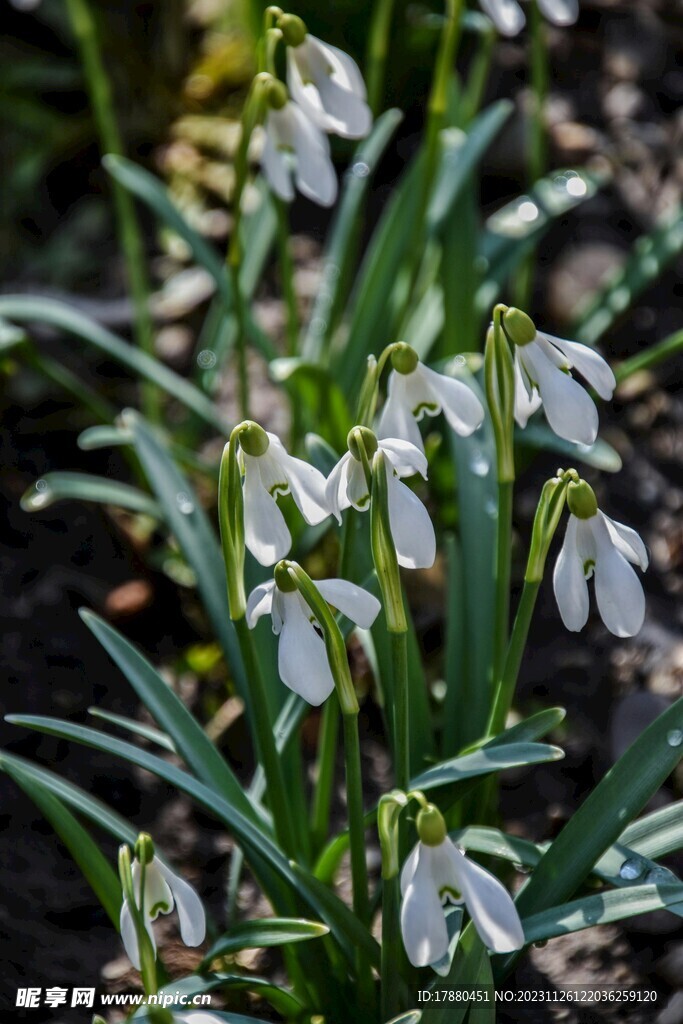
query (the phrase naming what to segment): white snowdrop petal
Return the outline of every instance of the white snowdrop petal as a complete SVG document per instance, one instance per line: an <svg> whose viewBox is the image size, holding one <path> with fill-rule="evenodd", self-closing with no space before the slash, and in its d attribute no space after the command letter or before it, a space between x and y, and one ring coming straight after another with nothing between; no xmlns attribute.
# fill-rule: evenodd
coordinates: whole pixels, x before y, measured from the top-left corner
<svg viewBox="0 0 683 1024"><path fill-rule="evenodd" d="M261 164L268 183L275 193L286 202L292 202L294 195L291 173L291 157L288 151L283 151L277 120L278 111L271 110L268 115L264 127L265 139L262 150L261 159ZM293 139L290 144L293 148Z"/></svg>
<svg viewBox="0 0 683 1024"><path fill-rule="evenodd" d="M317 525L326 519L331 513L325 497L326 482L324 476L313 466L302 460L286 455L283 465L289 484L292 496L306 522L310 525Z"/></svg>
<svg viewBox="0 0 683 1024"><path fill-rule="evenodd" d="M363 629L369 629L375 620L381 608L381 604L377 598L364 589L348 581L342 579L316 580L316 587L327 602Z"/></svg>
<svg viewBox="0 0 683 1024"><path fill-rule="evenodd" d="M642 586L634 569L614 545L604 522L597 516L591 520L597 551L595 570L595 591L598 608L602 619L607 628L615 635L622 638L636 635L642 626L645 614L645 599Z"/></svg>
<svg viewBox="0 0 683 1024"><path fill-rule="evenodd" d="M378 446L384 451L399 477L405 477L420 474L425 480L427 477L428 465L426 457L422 450L408 441L398 438L382 438Z"/></svg>
<svg viewBox="0 0 683 1024"><path fill-rule="evenodd" d="M635 530L613 520L600 511L599 513L606 525L612 541L614 545L628 560L637 565L644 571L648 568L649 560L648 553L644 543L639 535Z"/></svg>
<svg viewBox="0 0 683 1024"><path fill-rule="evenodd" d="M489 949L499 953L510 952L521 948L524 944L524 935L518 912L510 895L496 877L458 851L448 838L444 845L451 860L467 909L482 940Z"/></svg>
<svg viewBox="0 0 683 1024"><path fill-rule="evenodd" d="M445 918L436 886L431 876L430 849L420 844L415 869L402 901L400 919L403 942L409 961L416 967L426 966L441 959L448 950L448 934Z"/></svg>
<svg viewBox="0 0 683 1024"><path fill-rule="evenodd" d="M173 894L178 915L181 937L186 946L195 947L200 945L204 940L206 932L206 918L203 905L197 893L184 879L174 873L155 857L154 862Z"/></svg>
<svg viewBox="0 0 683 1024"><path fill-rule="evenodd" d="M327 76L319 80L318 87L321 105L326 114L326 123L319 126L344 138L355 139L364 138L370 131L372 124L372 115L366 101L345 88L343 88L333 77Z"/></svg>
<svg viewBox="0 0 683 1024"><path fill-rule="evenodd" d="M491 19L500 33L507 36L515 36L523 29L526 20L522 9L516 0L480 0L480 6Z"/></svg>
<svg viewBox="0 0 683 1024"><path fill-rule="evenodd" d="M401 895L404 896L406 891L412 880L418 861L421 844L419 840L414 846L406 860L401 872L400 885Z"/></svg>
<svg viewBox="0 0 683 1024"><path fill-rule="evenodd" d="M346 89L354 93L364 100L366 96L365 82L358 66L351 56L344 51L309 34L307 38L311 40L323 59L333 70L333 77Z"/></svg>
<svg viewBox="0 0 683 1024"><path fill-rule="evenodd" d="M174 904L174 897L159 859L155 856L151 862L145 866L144 897L144 915L154 921L160 913L167 914L172 911ZM132 873L136 897L140 906L140 884L142 876L142 867L139 862L135 861L132 868Z"/></svg>
<svg viewBox="0 0 683 1024"><path fill-rule="evenodd" d="M274 580L270 580L254 588L248 597L246 609L246 617L248 628L253 629L260 618L266 614L271 614L273 602L273 594L275 585Z"/></svg>
<svg viewBox="0 0 683 1024"><path fill-rule="evenodd" d="M312 122L299 107L290 103L295 124L294 131L294 140L296 156L295 179L300 192L308 198L324 206L329 206L334 203L337 193L337 178L329 155L329 144L325 135Z"/></svg>
<svg viewBox="0 0 683 1024"><path fill-rule="evenodd" d="M283 515L276 502L263 485L258 470L250 464L256 459L245 459L247 466L243 486L245 543L248 549L263 566L270 566L286 556L291 546L291 536Z"/></svg>
<svg viewBox="0 0 683 1024"><path fill-rule="evenodd" d="M378 425L377 433L378 439L395 438L404 440L415 446L419 451L424 452L424 447L421 433L416 420L408 404L392 391L392 377L396 374L393 370L389 380L388 396L382 409Z"/></svg>
<svg viewBox="0 0 683 1024"><path fill-rule="evenodd" d="M514 405L514 417L520 428L524 429L529 419L537 410L541 406L542 402L539 392L529 384L520 355L520 350L516 348L514 363L514 378L515 382Z"/></svg>
<svg viewBox="0 0 683 1024"><path fill-rule="evenodd" d="M571 631L579 632L587 622L589 611L589 595L584 573L583 560L577 546L577 531L578 521L576 517L570 514L563 545L556 562L553 577L553 586L559 610L565 627Z"/></svg>
<svg viewBox="0 0 683 1024"><path fill-rule="evenodd" d="M574 24L578 18L579 10L578 0L538 0L539 9L544 16L552 23L558 26L566 26Z"/></svg>
<svg viewBox="0 0 683 1024"><path fill-rule="evenodd" d="M564 439L577 443L592 444L596 440L598 429L598 414L594 403L584 388L569 375L552 364L550 360L539 346L533 342L526 346L523 355L524 362L530 376L537 384L548 423L556 434Z"/></svg>
<svg viewBox="0 0 683 1024"><path fill-rule="evenodd" d="M342 518L341 514L342 510L349 507L350 503L346 488L347 464L352 457L350 452L346 452L332 470L327 479L325 487L325 503L340 524Z"/></svg>
<svg viewBox="0 0 683 1024"><path fill-rule="evenodd" d="M424 371L425 367L419 362L416 369L408 374L403 374L393 370L390 376L389 388L408 408L418 422L426 415L435 416L440 412L440 403Z"/></svg>
<svg viewBox="0 0 683 1024"><path fill-rule="evenodd" d="M616 379L611 368L605 359L595 350L585 345L545 334L545 338L562 353L571 364L586 380L605 401L611 399L616 385Z"/></svg>
<svg viewBox="0 0 683 1024"><path fill-rule="evenodd" d="M359 511L367 511L370 504L370 494L368 490L367 482L362 464L352 456L350 455L346 468L346 490L347 498L350 504Z"/></svg>
<svg viewBox="0 0 683 1024"><path fill-rule="evenodd" d="M278 668L280 677L283 683L313 706L320 706L334 689L334 682L328 661L324 643L302 608L297 593L282 595L284 612L278 647Z"/></svg>
<svg viewBox="0 0 683 1024"><path fill-rule="evenodd" d="M461 436L468 436L482 424L484 417L484 409L478 397L469 386L462 381L438 373L421 363L418 368L436 399L450 427Z"/></svg>
<svg viewBox="0 0 683 1024"><path fill-rule="evenodd" d="M436 541L434 528L426 508L416 495L387 466L389 520L392 537L396 549L398 564L406 568L430 568L434 563L436 552Z"/></svg>
<svg viewBox="0 0 683 1024"><path fill-rule="evenodd" d="M131 963L138 971L141 967L139 946L133 916L127 901L124 897L120 914L120 934L124 949ZM156 951L156 944L150 920L145 916L145 927L148 934L154 951Z"/></svg>

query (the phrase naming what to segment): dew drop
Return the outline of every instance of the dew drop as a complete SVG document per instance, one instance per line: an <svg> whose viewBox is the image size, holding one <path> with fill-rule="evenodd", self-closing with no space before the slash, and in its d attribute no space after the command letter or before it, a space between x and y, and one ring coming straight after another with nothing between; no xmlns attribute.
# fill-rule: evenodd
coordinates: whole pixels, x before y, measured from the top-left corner
<svg viewBox="0 0 683 1024"><path fill-rule="evenodd" d="M660 884L671 879L671 874L665 867L658 866L648 871L643 880L646 884Z"/></svg>
<svg viewBox="0 0 683 1024"><path fill-rule="evenodd" d="M480 450L473 453L473 454L469 464L469 468L473 474L479 477L484 477L488 474L490 467L490 462Z"/></svg>
<svg viewBox="0 0 683 1024"><path fill-rule="evenodd" d="M209 349L204 349L199 352L197 356L197 364L202 369L212 369L217 364L217 357L215 352Z"/></svg>
<svg viewBox="0 0 683 1024"><path fill-rule="evenodd" d="M459 354L454 357L453 362L453 367L456 368L465 367L467 362L465 356L461 354Z"/></svg>
<svg viewBox="0 0 683 1024"><path fill-rule="evenodd" d="M324 318L316 317L311 320L310 329L313 334L321 335L326 331L327 327L327 322Z"/></svg>
<svg viewBox="0 0 683 1024"><path fill-rule="evenodd" d="M514 863L513 867L516 872L520 874L527 875L531 873L531 867L525 864L521 863Z"/></svg>
<svg viewBox="0 0 683 1024"><path fill-rule="evenodd" d="M194 510L194 504L189 496L186 492L178 492L176 495L176 501L179 511L184 515L190 515Z"/></svg>
<svg viewBox="0 0 683 1024"><path fill-rule="evenodd" d="M623 862L619 871L619 876L625 880L635 880L642 874L643 866L641 861L635 858L631 858Z"/></svg>
<svg viewBox="0 0 683 1024"><path fill-rule="evenodd" d="M35 490L39 492L46 492L49 488L48 482L44 479L41 478L35 482Z"/></svg>
<svg viewBox="0 0 683 1024"><path fill-rule="evenodd" d="M492 498L488 498L485 503L484 508L485 512L493 519L497 519L498 515L498 509L497 502Z"/></svg>
<svg viewBox="0 0 683 1024"><path fill-rule="evenodd" d="M578 197L584 196L587 192L587 186L584 180L578 176L569 178L566 184L566 190L571 196Z"/></svg>
<svg viewBox="0 0 683 1024"><path fill-rule="evenodd" d="M667 737L667 742L669 746L674 747L679 747L683 742L683 730L675 729L668 732Z"/></svg>
<svg viewBox="0 0 683 1024"><path fill-rule="evenodd" d="M367 163L359 161L352 165L351 171L354 177L361 178L367 177L370 172L370 169Z"/></svg>
<svg viewBox="0 0 683 1024"><path fill-rule="evenodd" d="M53 498L53 494L47 481L40 479L34 485L33 491L22 503L22 507L27 511L36 511L50 504Z"/></svg>
<svg viewBox="0 0 683 1024"><path fill-rule="evenodd" d="M529 199L520 203L518 210L518 215L520 219L526 223L531 223L538 219L539 213L537 205Z"/></svg>
<svg viewBox="0 0 683 1024"><path fill-rule="evenodd" d="M328 262L325 266L324 273L325 277L330 281L336 281L339 277L341 271L338 265L332 262Z"/></svg>

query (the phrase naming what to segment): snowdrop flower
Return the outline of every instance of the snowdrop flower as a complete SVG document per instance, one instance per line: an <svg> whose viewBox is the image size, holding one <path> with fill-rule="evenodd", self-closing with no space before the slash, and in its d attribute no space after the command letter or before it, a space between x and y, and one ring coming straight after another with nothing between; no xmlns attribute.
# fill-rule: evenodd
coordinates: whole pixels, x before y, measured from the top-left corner
<svg viewBox="0 0 683 1024"><path fill-rule="evenodd" d="M564 542L556 563L553 580L555 594L563 622L570 631L579 632L586 623L589 612L588 579L594 576L597 605L604 624L616 637L636 636L644 622L645 600L641 583L630 563L637 564L644 572L649 564L645 544L634 530L612 520L599 510L593 490L585 481L569 485L567 497L570 513Z"/></svg>
<svg viewBox="0 0 683 1024"><path fill-rule="evenodd" d="M289 575L285 562L276 566L274 579L256 587L249 596L246 614L248 627L252 629L264 614L271 614L273 632L279 637L278 650L278 672L283 683L314 707L323 704L334 688L334 681L322 635L309 607ZM315 580L315 586L325 601L345 615L361 628L369 629L380 610L380 602L370 593L350 582L339 579Z"/></svg>
<svg viewBox="0 0 683 1024"><path fill-rule="evenodd" d="M136 856L132 866L133 889L137 906L142 908L145 927L154 950L156 946L152 925L160 913L166 915L177 909L182 940L187 946L196 947L204 941L206 926L205 914L201 901L192 887L163 864L155 854L151 837L143 833L139 838L135 847ZM125 951L134 967L140 971L140 953L134 919L127 899L124 895L120 916L120 932ZM141 901L142 857L145 861L143 900Z"/></svg>
<svg viewBox="0 0 683 1024"><path fill-rule="evenodd" d="M267 94L269 107L263 128L265 138L261 158L262 167L267 180L274 193L287 203L294 199L293 176L297 187L303 195L322 206L331 206L337 197L337 179L330 155L329 142L324 134L301 108L289 99L285 86L274 78L269 84Z"/></svg>
<svg viewBox="0 0 683 1024"><path fill-rule="evenodd" d="M293 99L309 119L323 131L352 139L364 138L370 131L372 124L372 115L366 100L366 88L360 71L354 60L341 50L326 43L308 33L302 20L295 15L284 15L278 22L287 45L287 81Z"/></svg>
<svg viewBox="0 0 683 1024"><path fill-rule="evenodd" d="M433 565L436 552L436 542L434 528L425 506L401 479L418 473L427 479L427 461L424 453L408 441L395 438L384 438L378 441L374 434L366 428L354 428L349 435L349 450L339 461L328 477L326 488L327 506L340 523L342 510L351 506L365 512L370 506L370 493L356 434L360 433L371 470L378 451L382 451L385 457L388 492L388 504L390 527L399 565L408 568L428 568Z"/></svg>
<svg viewBox="0 0 683 1024"><path fill-rule="evenodd" d="M560 437L572 442L590 445L595 442L598 430L598 413L592 398L569 372L572 368L579 372L604 400L610 399L616 386L614 374L608 364L596 351L585 345L565 340L537 331L531 319L519 309L508 308L503 317L504 330L515 346L515 418L520 427L525 427L530 416L542 405L550 427Z"/></svg>
<svg viewBox="0 0 683 1024"><path fill-rule="evenodd" d="M291 548L291 536L283 515L276 502L277 496L290 493L308 525L319 525L330 513L325 498L325 479L319 471L307 463L288 454L278 437L251 421L246 421L236 429L240 446L240 460L244 475L243 487L245 543L247 548L262 565L269 566L283 558Z"/></svg>
<svg viewBox="0 0 683 1024"><path fill-rule="evenodd" d="M526 19L523 11L517 0L480 0L480 5L482 9L491 19L500 33L506 36L515 36L523 29ZM538 3L541 14L554 25L562 27L573 24L577 20L579 11L578 0L533 0Z"/></svg>
<svg viewBox="0 0 683 1024"><path fill-rule="evenodd" d="M421 363L415 351L408 344L398 343L394 348L391 355L393 368L388 380L388 395L379 421L378 434L380 438L400 438L411 443L423 452L424 448L420 431L417 424L425 415L434 416L442 411L448 423L455 432L462 436L468 436L482 424L484 417L483 406L472 390L463 382L438 373Z"/></svg>
<svg viewBox="0 0 683 1024"><path fill-rule="evenodd" d="M462 853L448 837L445 822L439 810L433 804L427 804L418 814L416 821L419 840L406 861L401 874L402 905L400 919L403 942L409 961L416 967L423 967L438 962L446 955L449 943L447 927L443 907L446 903L465 904L476 929L484 944L494 952L505 953L521 948L524 943L524 934L514 902L502 884L490 873Z"/></svg>

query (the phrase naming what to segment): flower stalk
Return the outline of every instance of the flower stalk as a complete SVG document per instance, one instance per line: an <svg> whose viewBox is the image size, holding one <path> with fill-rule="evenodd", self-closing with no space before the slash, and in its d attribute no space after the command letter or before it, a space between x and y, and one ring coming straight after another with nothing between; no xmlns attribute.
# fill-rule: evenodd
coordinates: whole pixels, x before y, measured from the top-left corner
<svg viewBox="0 0 683 1024"><path fill-rule="evenodd" d="M382 934L381 957L381 1020L389 1021L400 1012L399 991L403 954L400 941L400 890L399 875L400 863L399 840L399 825L401 812L408 802L408 798L404 792L397 789L381 797L379 802L377 824L382 860Z"/></svg>
<svg viewBox="0 0 683 1024"><path fill-rule="evenodd" d="M140 959L140 972L146 996L156 994L158 989L155 952L145 926L144 917L146 858L141 861L140 868L140 890L139 903L136 897L133 879L130 849L128 845L124 844L119 848L118 857L118 868L124 899L124 905L128 905L134 924Z"/></svg>

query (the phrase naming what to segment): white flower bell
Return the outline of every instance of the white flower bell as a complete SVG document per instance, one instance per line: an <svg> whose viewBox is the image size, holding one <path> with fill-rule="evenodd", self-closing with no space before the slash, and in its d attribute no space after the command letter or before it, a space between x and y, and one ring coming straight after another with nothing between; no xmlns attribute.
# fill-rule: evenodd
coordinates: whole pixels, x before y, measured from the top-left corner
<svg viewBox="0 0 683 1024"><path fill-rule="evenodd" d="M415 351L408 345L399 342L392 352L393 369L388 379L388 395L380 417L378 432L380 438L400 438L411 443L424 452L424 447L420 431L417 425L424 415L435 416L442 411L450 427L461 436L468 436L482 424L484 417L483 406L470 387L461 381L438 373L421 363Z"/></svg>
<svg viewBox="0 0 683 1024"><path fill-rule="evenodd" d="M326 136L297 104L288 99L286 89L281 82L274 80L269 84L268 93L269 108L263 128L264 142L261 157L262 168L270 186L276 195L286 202L292 201L294 197L293 176L297 187L303 195L322 206L332 206L337 196L337 179L330 155L329 143Z"/></svg>
<svg viewBox="0 0 683 1024"><path fill-rule="evenodd" d="M286 567L277 565L274 579L256 587L248 598L246 616L248 626L251 630L265 613L271 615L273 632L279 636L278 649L278 672L283 683L313 706L320 706L334 690L334 681L323 638L308 605L289 576ZM326 601L361 628L369 630L380 610L380 601L362 588L342 579L315 580L315 587Z"/></svg>
<svg viewBox="0 0 683 1024"><path fill-rule="evenodd" d="M245 421L245 425L239 432L240 460L244 473L243 485L245 544L254 557L264 566L273 565L289 552L291 545L291 536L283 515L276 502L277 496L290 493L308 525L317 525L331 514L325 498L325 478L315 467L288 454L278 437L250 421Z"/></svg>
<svg viewBox="0 0 683 1024"><path fill-rule="evenodd" d="M436 553L436 541L434 528L426 508L420 500L401 479L418 473L427 479L427 461L423 452L410 442L396 438L384 438L378 441L373 433L365 428L354 428L361 429L371 469L378 451L383 451L386 464L390 529L399 565L408 568L428 568L433 565ZM370 504L370 493L363 466L352 431L349 435L350 450L341 458L328 477L326 488L327 506L340 523L342 510L351 506L360 511L367 511Z"/></svg>
<svg viewBox="0 0 683 1024"><path fill-rule="evenodd" d="M446 903L465 904L476 929L486 947L500 954L521 948L524 944L523 930L514 902L505 888L494 876L462 853L448 837L443 817L434 805L429 804L418 813L417 826L420 839L405 862L401 875L402 906L400 919L403 942L409 960L416 968L438 963L448 952L449 939L443 907Z"/></svg>
<svg viewBox="0 0 683 1024"><path fill-rule="evenodd" d="M523 28L526 20L521 5L515 0L480 0L480 5L482 9L491 19L499 32L506 36L516 36ZM541 14L554 25L561 27L571 25L577 20L579 11L578 0L533 0L538 3Z"/></svg>
<svg viewBox="0 0 683 1024"><path fill-rule="evenodd" d="M504 315L503 323L506 334L515 344L515 418L520 427L525 427L530 416L542 405L550 427L560 437L572 442L590 445L595 442L598 431L598 413L592 398L570 373L572 368L579 372L604 400L610 399L616 386L614 374L605 360L593 349L585 345L538 332L530 318L519 309L509 308Z"/></svg>
<svg viewBox="0 0 683 1024"><path fill-rule="evenodd" d="M343 138L356 139L364 138L370 131L372 124L372 115L366 100L366 88L360 71L354 60L343 51L322 41L308 33L301 19L292 15L284 15L278 23L287 44L287 83L293 99L316 126L326 132L336 134Z"/></svg>
<svg viewBox="0 0 683 1024"><path fill-rule="evenodd" d="M142 905L144 924L154 951L156 947L152 923L161 914L169 914L176 908L178 915L181 937L186 946L197 947L204 941L206 930L206 920L203 906L197 894L191 886L165 866L154 853L151 838L143 834L136 844L136 858L132 866L133 891L138 908ZM124 896L120 917L120 934L126 953L134 967L140 971L140 953L134 919L128 901ZM147 860L144 872L144 890L141 897L142 866L137 856L143 856Z"/></svg>
<svg viewBox="0 0 683 1024"><path fill-rule="evenodd" d="M579 632L588 620L589 604L587 580L594 576L596 599L601 618L610 632L620 637L636 636L642 626L645 613L645 598L641 583L630 563L637 564L644 572L649 564L645 544L634 530L612 520L598 509L594 493L585 481L569 485L568 498L570 513L564 542L556 563L553 578L554 591L563 622L569 630Z"/></svg>

